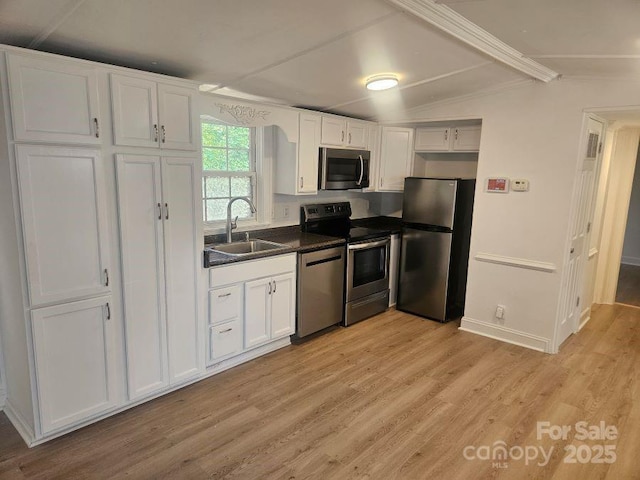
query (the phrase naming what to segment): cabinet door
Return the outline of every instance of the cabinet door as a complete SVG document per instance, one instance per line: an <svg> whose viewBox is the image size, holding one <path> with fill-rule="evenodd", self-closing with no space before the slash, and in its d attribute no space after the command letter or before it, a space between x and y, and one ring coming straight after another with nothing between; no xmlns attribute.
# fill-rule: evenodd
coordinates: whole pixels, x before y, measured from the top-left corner
<svg viewBox="0 0 640 480"><path fill-rule="evenodd" d="M440 127L430 127L426 128L417 128L415 134L415 151L449 151L451 143L451 133L450 128Z"/></svg>
<svg viewBox="0 0 640 480"><path fill-rule="evenodd" d="M383 127L382 132L380 163L379 191L402 191L404 188L404 179L411 174L413 163L413 129L394 127Z"/></svg>
<svg viewBox="0 0 640 480"><path fill-rule="evenodd" d="M157 147L159 140L159 132L156 82L127 76L111 74L112 107L113 117L114 143L120 145L146 147Z"/></svg>
<svg viewBox="0 0 640 480"><path fill-rule="evenodd" d="M61 428L69 426L116 407L115 391L118 380L114 347L115 322L113 318L114 310L110 304L111 296L32 310L31 314L38 399L42 434L46 434Z"/></svg>
<svg viewBox="0 0 640 480"><path fill-rule="evenodd" d="M18 145L16 149L18 177L30 299L32 306L109 293L109 250L106 219L107 213L104 195L104 175L100 152L96 150Z"/></svg>
<svg viewBox="0 0 640 480"><path fill-rule="evenodd" d="M201 190L195 159L171 158L162 158L163 214L165 251L164 260L165 264L168 342L170 383L178 382L193 376L200 371L201 357L199 336L197 276L200 272L199 261L202 247L198 248L196 240L196 222L202 218L197 213L195 194Z"/></svg>
<svg viewBox="0 0 640 480"><path fill-rule="evenodd" d="M271 295L272 289L271 278L266 278L245 283L245 335L244 344L245 348L250 348L261 344L269 340L270 336L269 319L271 307Z"/></svg>
<svg viewBox="0 0 640 480"><path fill-rule="evenodd" d="M343 119L332 117L327 117L323 116L321 124L321 142L323 145L336 146L341 146L346 143L346 121Z"/></svg>
<svg viewBox="0 0 640 480"><path fill-rule="evenodd" d="M358 148L367 148L368 134L367 136L368 129L368 125L364 123L357 122L353 122L349 121L347 124L347 145L351 147Z"/></svg>
<svg viewBox="0 0 640 480"><path fill-rule="evenodd" d="M271 314L270 331L272 339L293 334L295 331L295 301L296 285L294 273L288 273L274 277L272 281L273 289L271 297Z"/></svg>
<svg viewBox="0 0 640 480"><path fill-rule="evenodd" d="M456 151L479 151L481 128L480 126L467 126L465 127L456 127L453 132L453 144L452 149Z"/></svg>
<svg viewBox="0 0 640 480"><path fill-rule="evenodd" d="M126 343L129 397L133 400L146 396L168 385L168 362L166 344L164 266L161 197L161 181L160 158L151 156L117 155L118 202L120 217Z"/></svg>
<svg viewBox="0 0 640 480"><path fill-rule="evenodd" d="M317 193L318 181L318 169L321 121L321 117L309 114L300 114L299 133L298 168L298 177L297 193Z"/></svg>
<svg viewBox="0 0 640 480"><path fill-rule="evenodd" d="M198 146L197 113L195 105L196 90L189 88L172 85L158 84L160 128L160 144L162 148L182 150L196 150Z"/></svg>
<svg viewBox="0 0 640 480"><path fill-rule="evenodd" d="M15 139L22 141L44 141L68 143L100 144L98 92L95 70L90 66L66 61L31 58L9 53L7 57L11 99L11 108Z"/></svg>

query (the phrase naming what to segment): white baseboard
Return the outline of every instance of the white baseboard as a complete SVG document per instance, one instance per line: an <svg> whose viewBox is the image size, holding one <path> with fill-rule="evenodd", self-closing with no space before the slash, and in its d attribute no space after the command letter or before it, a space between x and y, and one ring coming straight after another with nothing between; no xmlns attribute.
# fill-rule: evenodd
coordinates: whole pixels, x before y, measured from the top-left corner
<svg viewBox="0 0 640 480"><path fill-rule="evenodd" d="M11 402L7 398L4 408L4 412L17 431L29 447L34 446L35 435L33 429L17 410L12 406Z"/></svg>
<svg viewBox="0 0 640 480"><path fill-rule="evenodd" d="M623 264L635 266L640 266L640 258L636 257L632 257L624 256L621 259L621 263Z"/></svg>
<svg viewBox="0 0 640 480"><path fill-rule="evenodd" d="M491 324L470 318L466 316L462 318L460 330L480 335L508 343L546 353L551 353L550 347L551 343L549 339L544 338L508 328L500 325Z"/></svg>

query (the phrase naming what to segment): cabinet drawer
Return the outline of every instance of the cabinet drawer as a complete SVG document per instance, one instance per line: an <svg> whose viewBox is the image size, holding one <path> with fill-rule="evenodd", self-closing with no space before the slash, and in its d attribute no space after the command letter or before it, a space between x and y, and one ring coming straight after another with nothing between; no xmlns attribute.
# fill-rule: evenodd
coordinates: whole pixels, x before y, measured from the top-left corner
<svg viewBox="0 0 640 480"><path fill-rule="evenodd" d="M215 360L235 354L241 353L242 349L242 328L240 319L230 321L209 327L209 356L210 360Z"/></svg>
<svg viewBox="0 0 640 480"><path fill-rule="evenodd" d="M209 324L215 324L237 318L241 318L242 308L242 290L238 284L230 286L216 289L209 291Z"/></svg>

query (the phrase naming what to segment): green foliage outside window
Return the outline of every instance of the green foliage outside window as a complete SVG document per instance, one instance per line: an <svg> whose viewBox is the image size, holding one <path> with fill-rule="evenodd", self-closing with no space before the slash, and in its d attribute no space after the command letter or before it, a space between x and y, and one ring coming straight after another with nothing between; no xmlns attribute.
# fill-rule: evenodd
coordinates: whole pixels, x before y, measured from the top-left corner
<svg viewBox="0 0 640 480"><path fill-rule="evenodd" d="M253 139L254 133L252 128L206 122L202 122L202 144L204 177L203 182L204 218L205 222L225 221L227 204L232 197L241 196L248 197L255 203L254 195L255 187L255 166L253 148L254 143ZM245 202L234 202L232 214L242 219L251 219L253 215Z"/></svg>

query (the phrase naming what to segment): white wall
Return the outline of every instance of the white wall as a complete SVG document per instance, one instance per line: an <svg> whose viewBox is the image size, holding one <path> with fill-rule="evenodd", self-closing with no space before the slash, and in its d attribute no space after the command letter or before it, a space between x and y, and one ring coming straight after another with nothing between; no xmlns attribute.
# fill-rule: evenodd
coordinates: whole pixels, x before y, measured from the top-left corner
<svg viewBox="0 0 640 480"><path fill-rule="evenodd" d="M635 82L574 79L565 79L548 83L532 82L499 92L398 113L388 118L388 122L427 121L482 118L482 132L477 177L479 181L475 201L465 318L471 330L535 348L553 350L553 340L563 277L563 266L569 250L568 227L585 110L640 105L640 91ZM491 175L530 179L530 191L525 193L493 194L484 192L482 182ZM514 258L536 266L539 262L557 269L552 273L509 265L490 263L473 259L480 253L488 253L507 260ZM507 307L503 322L493 318L497 304Z"/></svg>
<svg viewBox="0 0 640 480"><path fill-rule="evenodd" d="M640 156L640 150L637 157L629 208L625 233L624 244L622 255L622 263L640 266L640 168L637 167Z"/></svg>

